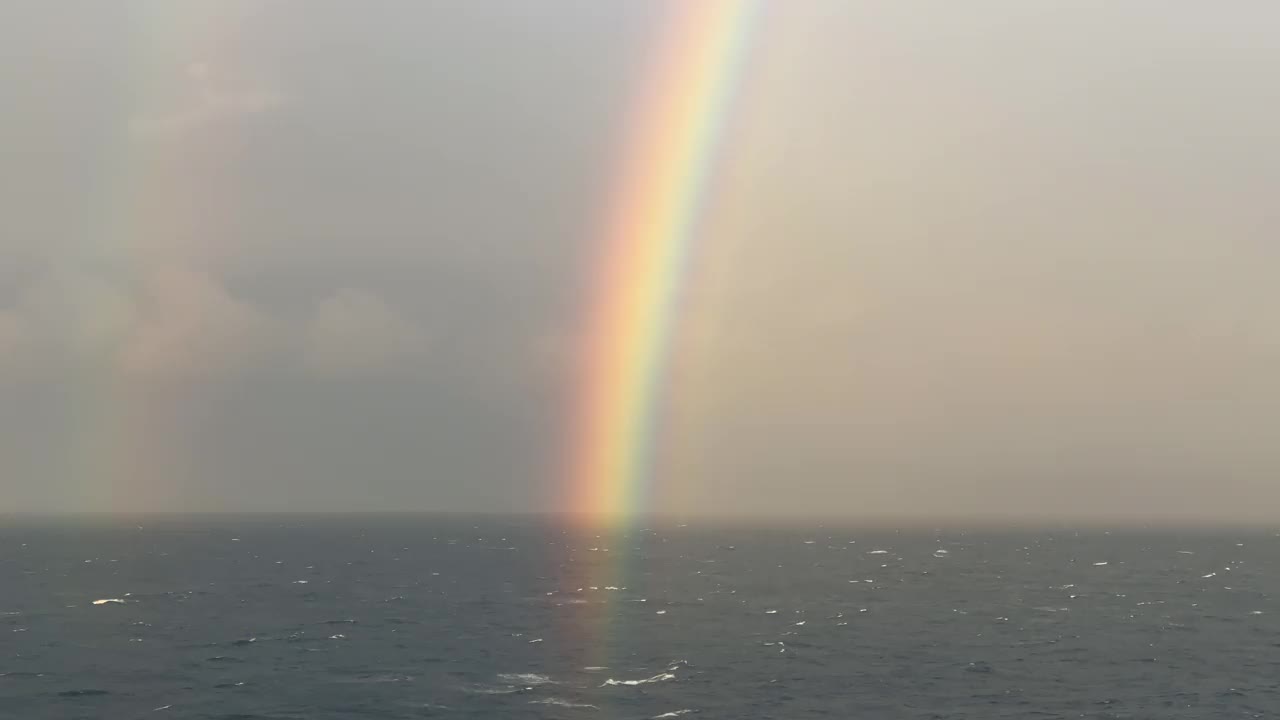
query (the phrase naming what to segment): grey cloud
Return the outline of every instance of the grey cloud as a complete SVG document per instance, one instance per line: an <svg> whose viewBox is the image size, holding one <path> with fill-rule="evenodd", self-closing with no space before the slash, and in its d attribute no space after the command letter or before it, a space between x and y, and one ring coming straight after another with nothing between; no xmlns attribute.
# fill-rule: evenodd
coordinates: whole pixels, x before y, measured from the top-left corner
<svg viewBox="0 0 1280 720"><path fill-rule="evenodd" d="M128 333L119 362L121 372L162 377L201 375L244 369L255 356L263 353L277 331L272 321L255 308L231 296L223 286L209 276L187 268L164 268L150 274L139 294L141 311L138 320Z"/></svg>
<svg viewBox="0 0 1280 720"><path fill-rule="evenodd" d="M21 345L13 348L14 352L28 352L27 361L63 357L83 357L106 361L114 354L137 319L134 299L118 284L98 273L73 268L56 268L43 273L33 282L20 290L16 306L9 311L20 331Z"/></svg>
<svg viewBox="0 0 1280 720"><path fill-rule="evenodd" d="M196 62L188 65L185 74L186 80L174 97L159 107L149 108L134 114L129 123L130 130L138 137L172 137L202 130L221 123L231 122L274 111L284 106L286 99L282 92L256 79L240 79L223 77L206 62Z"/></svg>
<svg viewBox="0 0 1280 720"><path fill-rule="evenodd" d="M8 366L21 346L23 345L27 328L20 314L11 310L0 310L0 368Z"/></svg>
<svg viewBox="0 0 1280 720"><path fill-rule="evenodd" d="M34 379L87 363L123 377L177 380L271 371L329 376L368 375L414 368L427 347L425 332L372 291L346 287L319 299L306 314L268 310L232 293L216 276L187 266L162 265L139 270L136 277L84 269L51 271L19 292L16 304L0 310L0 356L12 379Z"/></svg>
<svg viewBox="0 0 1280 720"><path fill-rule="evenodd" d="M325 376L361 375L380 372L396 365L420 360L427 348L427 339L420 329L393 309L383 300L369 291L350 288L344 288L318 302L304 330L303 345L304 363L312 372Z"/></svg>
<svg viewBox="0 0 1280 720"><path fill-rule="evenodd" d="M267 322L257 310L231 296L215 278L188 267L157 267L142 271L140 278L126 278L103 271L54 269L20 291L16 305L4 311L9 341L3 344L12 365L24 368L24 376L37 377L87 363L103 372L145 376L197 376L233 369L267 338Z"/></svg>

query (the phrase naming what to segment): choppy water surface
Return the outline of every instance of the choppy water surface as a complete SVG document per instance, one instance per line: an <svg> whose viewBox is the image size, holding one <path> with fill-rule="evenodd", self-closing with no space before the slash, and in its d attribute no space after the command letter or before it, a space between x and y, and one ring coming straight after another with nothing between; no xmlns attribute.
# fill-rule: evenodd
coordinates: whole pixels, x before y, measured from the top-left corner
<svg viewBox="0 0 1280 720"><path fill-rule="evenodd" d="M8 520L0 527L0 718L625 718L1011 718L1280 717L1280 609L1277 605L1280 538L1270 531L901 531L815 526L794 529L696 526L639 530L621 542L574 537L535 519L299 518L148 519L130 523Z"/></svg>

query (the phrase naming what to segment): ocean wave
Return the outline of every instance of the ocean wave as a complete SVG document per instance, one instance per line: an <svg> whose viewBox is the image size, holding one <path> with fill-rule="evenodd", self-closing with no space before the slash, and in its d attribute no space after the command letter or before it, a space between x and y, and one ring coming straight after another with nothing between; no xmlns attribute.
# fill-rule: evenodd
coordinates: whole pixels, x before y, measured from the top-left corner
<svg viewBox="0 0 1280 720"><path fill-rule="evenodd" d="M675 680L676 676L670 672L652 676L653 677L637 680L623 680L609 679L600 687L611 686L636 686L666 681Z"/></svg>
<svg viewBox="0 0 1280 720"><path fill-rule="evenodd" d="M544 675L532 673L504 673L497 676L499 680L506 683L517 684L527 686L535 686L556 683L552 679Z"/></svg>
<svg viewBox="0 0 1280 720"><path fill-rule="evenodd" d="M592 704L580 703L576 703L571 701L558 698L547 698L543 699L533 700L529 704L534 704L549 705L573 709L592 709L599 710L598 706Z"/></svg>
<svg viewBox="0 0 1280 720"><path fill-rule="evenodd" d="M464 688L464 691L471 694L486 695L504 695L518 693L524 689L510 686L497 687L479 686Z"/></svg>

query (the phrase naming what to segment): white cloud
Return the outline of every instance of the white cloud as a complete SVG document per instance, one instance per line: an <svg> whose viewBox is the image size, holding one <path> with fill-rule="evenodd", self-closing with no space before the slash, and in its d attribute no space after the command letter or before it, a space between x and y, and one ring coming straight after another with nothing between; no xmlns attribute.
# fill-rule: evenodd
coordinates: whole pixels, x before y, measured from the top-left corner
<svg viewBox="0 0 1280 720"><path fill-rule="evenodd" d="M398 361L408 360L423 354L427 345L426 339L421 331L376 295L364 290L347 288L339 291L317 303L304 332L304 363L312 372L327 376L364 374L386 370Z"/></svg>
<svg viewBox="0 0 1280 720"><path fill-rule="evenodd" d="M35 351L56 356L103 356L114 352L136 320L135 300L117 283L100 274L65 268L50 272L23 290L15 311L24 329L24 339Z"/></svg>
<svg viewBox="0 0 1280 720"><path fill-rule="evenodd" d="M7 380L60 370L71 364L98 368L105 372L148 378L205 376L237 370L270 345L269 321L253 307L233 297L214 277L186 267L151 268L139 278L124 278L107 273L63 269L51 272L22 290L14 306L0 310L0 356Z"/></svg>
<svg viewBox="0 0 1280 720"><path fill-rule="evenodd" d="M241 368L266 347L270 340L268 320L251 306L235 298L210 276L186 268L166 268L149 275L141 294L141 303L145 311L129 334L120 357L121 368L126 372L154 376L209 375Z"/></svg>
<svg viewBox="0 0 1280 720"><path fill-rule="evenodd" d="M320 299L303 316L272 316L233 294L213 275L188 266L154 266L138 274L123 276L103 271L58 270L21 289L13 306L0 309L0 381L14 381L60 373L74 367L140 380L192 380L260 370L292 355L294 368L323 377L357 376L409 368L427 352L428 341L421 329L373 292L348 287Z"/></svg>
<svg viewBox="0 0 1280 720"><path fill-rule="evenodd" d="M282 106L286 100L280 91L262 83L222 76L207 62L194 62L187 66L183 90L172 105L138 113L131 119L130 127L136 136L174 136L198 130L221 123L270 112Z"/></svg>

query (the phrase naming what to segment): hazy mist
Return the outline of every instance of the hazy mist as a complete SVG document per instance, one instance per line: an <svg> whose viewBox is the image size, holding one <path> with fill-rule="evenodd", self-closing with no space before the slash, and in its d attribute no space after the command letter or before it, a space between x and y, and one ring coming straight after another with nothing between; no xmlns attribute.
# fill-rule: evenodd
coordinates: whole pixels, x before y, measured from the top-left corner
<svg viewBox="0 0 1280 720"><path fill-rule="evenodd" d="M662 15L659 2L548 0L537 2L94 2L18 0L0 10L0 511L557 510L585 300L628 115ZM668 512L1163 519L1256 521L1280 518L1280 203L1280 43L1274 41L1280 7L1269 2L805 0L768 5L732 117L680 323L653 508Z"/></svg>

